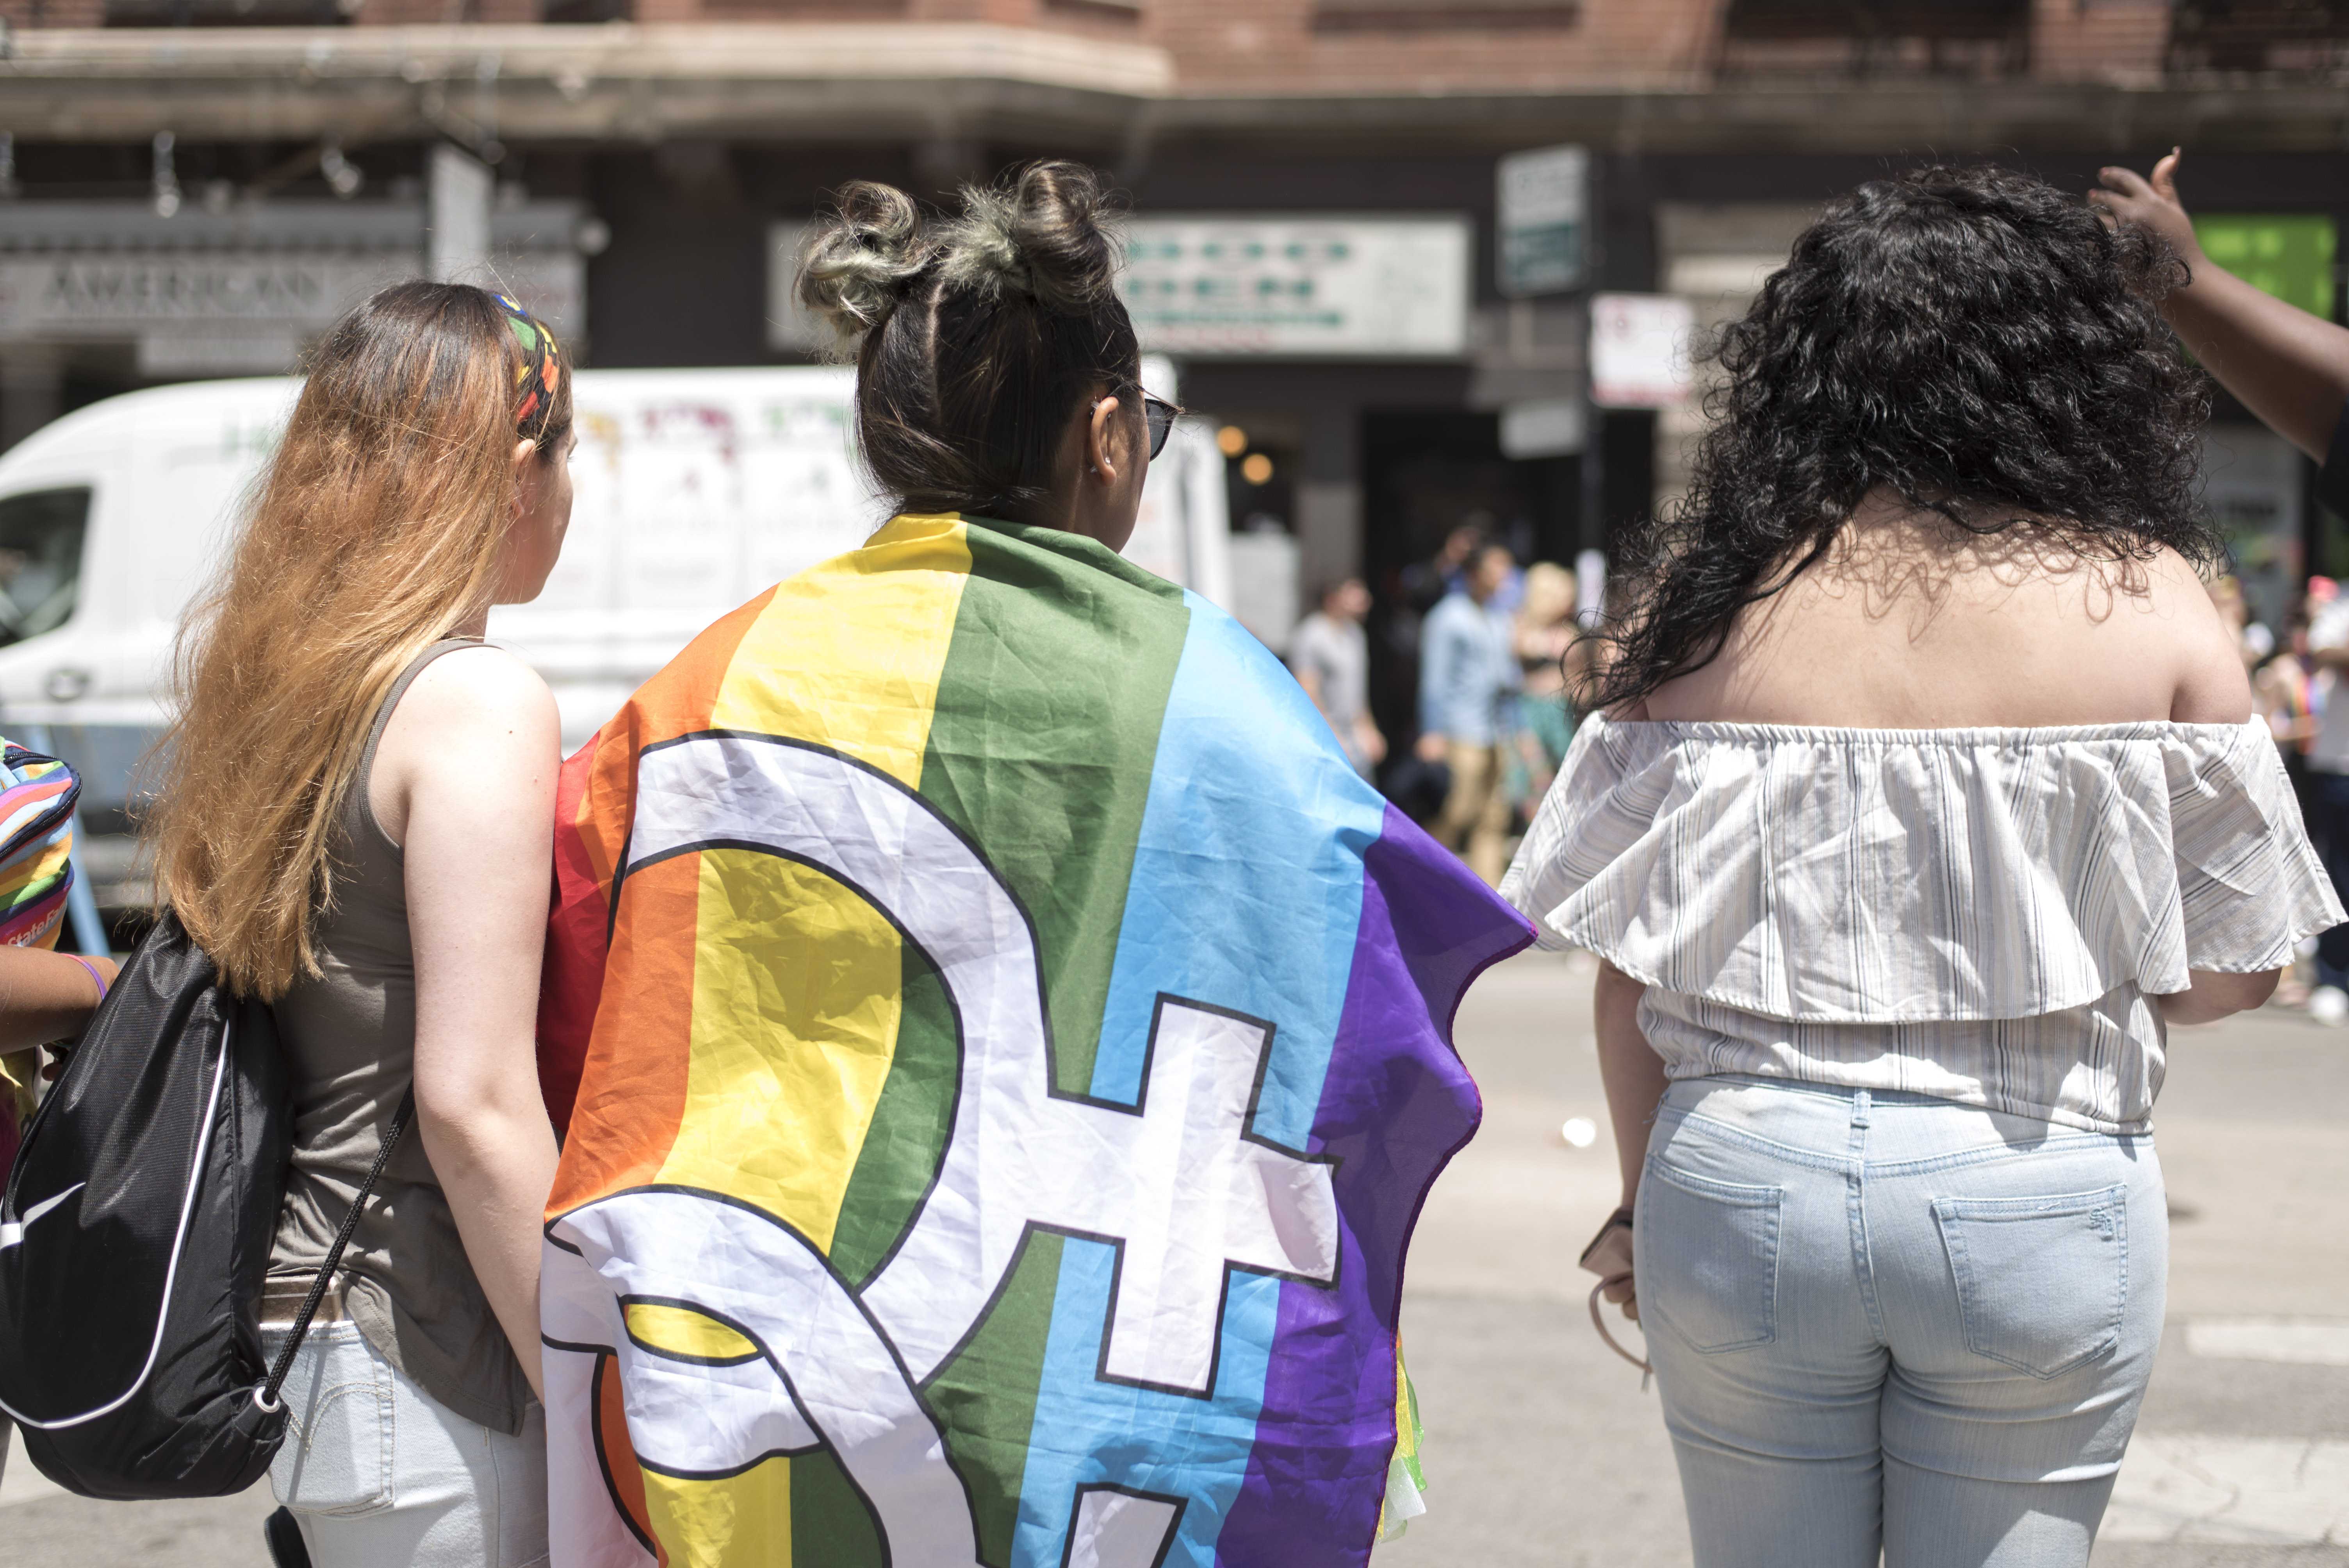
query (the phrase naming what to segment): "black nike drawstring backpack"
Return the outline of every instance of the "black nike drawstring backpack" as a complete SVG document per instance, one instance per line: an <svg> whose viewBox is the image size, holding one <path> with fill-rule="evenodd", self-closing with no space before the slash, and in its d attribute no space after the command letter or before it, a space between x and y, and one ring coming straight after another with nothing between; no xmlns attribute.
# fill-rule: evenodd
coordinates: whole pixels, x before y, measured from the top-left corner
<svg viewBox="0 0 2349 1568"><path fill-rule="evenodd" d="M264 1364L258 1308L291 1160L291 1114L274 1018L265 1004L234 996L173 914L166 910L118 977L26 1130L0 1204L0 1410L20 1426L26 1455L49 1480L81 1496L116 1500L191 1498L237 1493L264 1474L287 1430L281 1387L360 1214L414 1109L412 1089L383 1134L381 1148L274 1364Z"/></svg>

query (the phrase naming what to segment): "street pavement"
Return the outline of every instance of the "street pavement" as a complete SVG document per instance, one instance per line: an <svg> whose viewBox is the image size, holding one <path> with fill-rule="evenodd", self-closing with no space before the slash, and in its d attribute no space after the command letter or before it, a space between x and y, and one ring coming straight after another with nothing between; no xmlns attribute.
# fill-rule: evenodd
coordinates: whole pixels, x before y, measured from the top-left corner
<svg viewBox="0 0 2349 1568"><path fill-rule="evenodd" d="M1461 1010L1457 1041L1485 1095L1485 1128L1441 1180L1422 1217L1406 1284L1403 1338L1426 1429L1430 1512L1375 1555L1375 1568L1682 1568L1690 1560L1672 1460L1651 1391L1592 1332L1575 1256L1613 1204L1617 1180L1588 1016L1591 960L1530 954L1488 974ZM2349 1030L2321 1030L2296 1013L2274 1010L2174 1035L2156 1134L2174 1208L2168 1327L2145 1411L2094 1560L2095 1568L2349 1568L2349 1255L2340 1216L2349 1184ZM18 1459L0 1481L0 1562L97 1568L265 1568L259 1525L271 1506L265 1490L205 1503L97 1504L57 1493ZM1591 1121L1596 1140L1576 1149L1560 1133L1573 1117Z"/></svg>

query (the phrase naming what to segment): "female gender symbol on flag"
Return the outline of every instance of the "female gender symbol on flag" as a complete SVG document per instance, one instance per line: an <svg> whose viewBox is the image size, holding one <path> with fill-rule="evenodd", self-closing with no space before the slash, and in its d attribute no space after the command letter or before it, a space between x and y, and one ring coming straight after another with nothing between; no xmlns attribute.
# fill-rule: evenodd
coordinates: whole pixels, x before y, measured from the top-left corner
<svg viewBox="0 0 2349 1568"><path fill-rule="evenodd" d="M891 1259L854 1295L813 1245L781 1222L713 1193L659 1187L624 1191L568 1212L549 1227L544 1292L550 1403L589 1408L598 1357L616 1356L629 1435L638 1462L678 1477L731 1475L775 1455L831 1448L871 1506L894 1561L946 1566L977 1563L968 1505L917 1388L978 1326L1031 1229L1110 1242L1119 1253L1100 1377L1203 1398L1213 1392L1226 1277L1235 1268L1328 1284L1338 1270L1338 1222L1329 1163L1254 1135L1248 1127L1273 1026L1193 1001L1159 999L1140 1100L1130 1107L1056 1094L1034 935L1019 903L968 841L928 804L885 776L828 750L770 736L699 735L644 752L627 869L719 847L761 851L821 869L873 903L936 968L963 1027L958 1106L936 1181ZM1182 1503L1096 1489L1079 1493L1070 1549L1102 1568L1151 1568ZM661 1348L629 1332L629 1307L640 1303L707 1317L756 1348L720 1370L708 1358ZM595 1520L594 1547L564 1562L643 1563L634 1537Z"/></svg>
<svg viewBox="0 0 2349 1568"><path fill-rule="evenodd" d="M1033 1568L1362 1568L1378 1531L1398 1441L1400 1265L1419 1202L1478 1114L1448 1023L1470 977L1529 938L1524 923L1357 777L1291 676L1231 617L1074 534L965 518L905 516L709 627L564 767L541 1033L542 1067L565 1143L548 1222L543 1298L554 1568L776 1565Z"/></svg>

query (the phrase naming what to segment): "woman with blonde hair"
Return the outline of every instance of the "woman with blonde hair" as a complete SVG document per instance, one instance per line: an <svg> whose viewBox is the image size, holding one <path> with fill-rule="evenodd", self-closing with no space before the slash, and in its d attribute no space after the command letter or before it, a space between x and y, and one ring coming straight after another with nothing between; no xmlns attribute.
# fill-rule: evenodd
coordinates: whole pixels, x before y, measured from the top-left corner
<svg viewBox="0 0 2349 1568"><path fill-rule="evenodd" d="M378 1153L388 1159L285 1387L292 1421L270 1478L320 1568L535 1563L546 1555L543 1418L537 1403L539 1225L557 1153L535 1073L534 1032L559 735L553 696L533 670L481 641L490 606L534 598L557 558L571 507L568 368L552 335L510 300L466 285L410 282L380 291L328 332L222 578L185 631L180 700L160 802L148 826L160 892L236 990L274 1003L294 1102L295 1153L263 1305L273 1356Z"/></svg>
<svg viewBox="0 0 2349 1568"><path fill-rule="evenodd" d="M1575 618L1578 586L1574 573L1552 562L1537 562L1526 569L1515 634L1517 655L1523 670L1512 770L1512 799L1521 802L1537 801L1547 791L1570 745L1574 725L1569 665L1587 665L1588 644L1581 641Z"/></svg>

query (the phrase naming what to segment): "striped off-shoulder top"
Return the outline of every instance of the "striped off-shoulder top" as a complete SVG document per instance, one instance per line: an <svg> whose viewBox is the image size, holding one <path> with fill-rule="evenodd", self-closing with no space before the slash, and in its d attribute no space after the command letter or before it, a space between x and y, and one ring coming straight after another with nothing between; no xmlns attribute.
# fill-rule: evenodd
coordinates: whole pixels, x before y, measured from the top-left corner
<svg viewBox="0 0 2349 1568"><path fill-rule="evenodd" d="M2266 727L2154 722L2068 727L1873 730L1702 722L1615 722L1599 716L1583 726L1501 889L1553 947L1588 948L1646 985L1641 1025L1674 1078L1736 1073L1921 1094L2103 1131L2145 1130L2164 1071L2164 1026L2151 997L2187 989L2189 971L2258 972L2289 965L2299 941L2345 918L2308 840L2287 778Z"/></svg>

